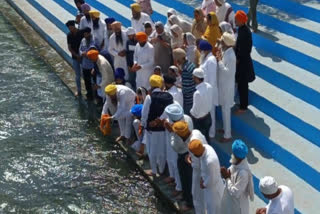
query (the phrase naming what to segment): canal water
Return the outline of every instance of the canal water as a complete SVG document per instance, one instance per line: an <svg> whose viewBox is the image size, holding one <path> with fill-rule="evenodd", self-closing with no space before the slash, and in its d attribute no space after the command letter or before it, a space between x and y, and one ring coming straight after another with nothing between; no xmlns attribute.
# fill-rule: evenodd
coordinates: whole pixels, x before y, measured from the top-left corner
<svg viewBox="0 0 320 214"><path fill-rule="evenodd" d="M155 196L152 188L149 184L135 169L129 162L124 154L112 142L101 136L96 124L89 123L86 108L78 102L55 74L24 41L11 25L10 26L0 14L0 158L0 213L119 213L123 214L130 213L145 214L160 213L171 213Z"/></svg>

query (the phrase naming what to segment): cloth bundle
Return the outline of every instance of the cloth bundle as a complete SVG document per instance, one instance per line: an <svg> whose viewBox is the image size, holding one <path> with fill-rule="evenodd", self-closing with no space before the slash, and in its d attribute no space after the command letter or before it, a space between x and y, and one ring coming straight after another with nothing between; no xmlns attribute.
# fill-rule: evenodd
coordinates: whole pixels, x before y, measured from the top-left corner
<svg viewBox="0 0 320 214"><path fill-rule="evenodd" d="M103 114L101 117L100 125L100 129L104 136L112 134L111 133L111 116L108 114Z"/></svg>

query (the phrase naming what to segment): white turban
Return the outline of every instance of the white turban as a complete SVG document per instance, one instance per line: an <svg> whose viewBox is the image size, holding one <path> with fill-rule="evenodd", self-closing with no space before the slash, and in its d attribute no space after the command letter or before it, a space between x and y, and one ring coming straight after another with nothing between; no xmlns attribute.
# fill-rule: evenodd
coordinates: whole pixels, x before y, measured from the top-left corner
<svg viewBox="0 0 320 214"><path fill-rule="evenodd" d="M135 35L135 31L134 28L130 27L128 27L127 29L127 33L126 31L127 35Z"/></svg>
<svg viewBox="0 0 320 214"><path fill-rule="evenodd" d="M262 178L261 177L259 184L259 188L262 193L266 195L271 195L277 192L278 190L278 185L274 178L270 176L266 176Z"/></svg>
<svg viewBox="0 0 320 214"><path fill-rule="evenodd" d="M204 71L200 68L196 68L195 70L194 68L193 75L194 76L200 78L204 78Z"/></svg>
<svg viewBox="0 0 320 214"><path fill-rule="evenodd" d="M236 41L233 35L227 32L226 32L222 34L221 40L228 46L234 46L236 42Z"/></svg>

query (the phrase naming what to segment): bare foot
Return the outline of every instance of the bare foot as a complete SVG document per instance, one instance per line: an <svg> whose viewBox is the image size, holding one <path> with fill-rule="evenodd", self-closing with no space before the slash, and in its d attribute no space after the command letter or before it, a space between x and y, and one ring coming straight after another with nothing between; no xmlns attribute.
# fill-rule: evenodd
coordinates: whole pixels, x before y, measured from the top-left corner
<svg viewBox="0 0 320 214"><path fill-rule="evenodd" d="M153 173L152 174L152 170L144 170L145 173L149 176L155 177L157 175Z"/></svg>

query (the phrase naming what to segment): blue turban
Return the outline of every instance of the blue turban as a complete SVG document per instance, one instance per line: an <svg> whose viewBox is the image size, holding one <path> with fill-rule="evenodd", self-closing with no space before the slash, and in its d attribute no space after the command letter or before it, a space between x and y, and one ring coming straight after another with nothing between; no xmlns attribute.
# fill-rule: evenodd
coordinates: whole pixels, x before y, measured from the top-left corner
<svg viewBox="0 0 320 214"><path fill-rule="evenodd" d="M174 122L181 120L183 118L184 114L183 108L178 103L174 103L170 105L165 108L165 111L171 121L172 120Z"/></svg>
<svg viewBox="0 0 320 214"><path fill-rule="evenodd" d="M111 24L116 21L115 20L115 19L111 17L110 18L106 18L105 21L106 24Z"/></svg>
<svg viewBox="0 0 320 214"><path fill-rule="evenodd" d="M123 68L116 68L115 73L115 79L120 79L124 80L125 74L125 72Z"/></svg>
<svg viewBox="0 0 320 214"><path fill-rule="evenodd" d="M232 151L235 157L242 159L243 159L247 156L248 152L248 148L246 144L241 140L235 140L232 145Z"/></svg>
<svg viewBox="0 0 320 214"><path fill-rule="evenodd" d="M211 51L212 50L212 46L209 42L205 40L201 40L199 44L199 49L202 51Z"/></svg>
<svg viewBox="0 0 320 214"><path fill-rule="evenodd" d="M131 108L131 112L134 116L139 117L141 117L142 110L143 106L143 104L137 104L135 105Z"/></svg>

